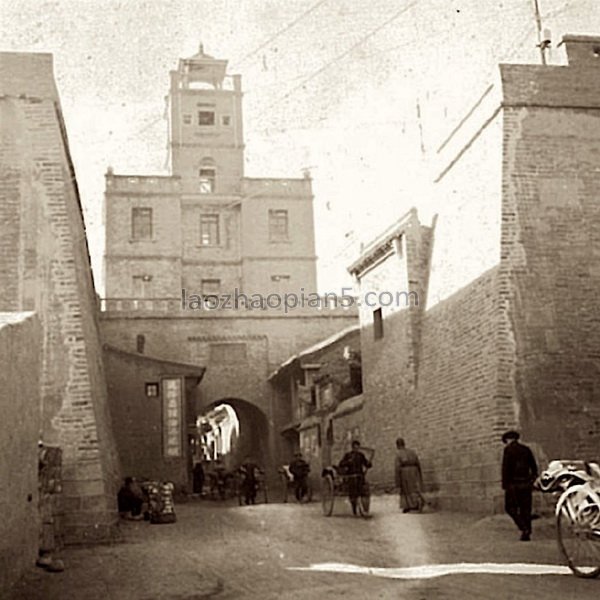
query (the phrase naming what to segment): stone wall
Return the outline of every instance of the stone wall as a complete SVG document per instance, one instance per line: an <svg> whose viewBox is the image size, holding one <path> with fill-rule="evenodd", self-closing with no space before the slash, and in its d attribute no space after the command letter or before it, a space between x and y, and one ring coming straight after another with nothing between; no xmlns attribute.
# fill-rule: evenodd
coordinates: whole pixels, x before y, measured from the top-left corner
<svg viewBox="0 0 600 600"><path fill-rule="evenodd" d="M3 516L0 522L0 595L37 559L40 531L40 522L38 508L38 442L41 424L39 376L42 333L37 317L31 313L0 313L0 408L2 415L0 422L0 490L0 512Z"/></svg>
<svg viewBox="0 0 600 600"><path fill-rule="evenodd" d="M101 352L96 314L98 310L77 186L58 97L54 88L51 59L46 55L26 55L5 53L0 56L0 69L6 76L2 81L0 107L3 136L1 163L0 205L11 211L10 218L0 221L0 239L13 230L19 230L18 240L11 240L11 251L0 256L3 290L6 276L12 286L10 296L2 299L1 309L36 310L44 331L41 380L42 436L45 442L62 448L65 506L65 541L90 541L110 538L112 525L116 522L116 482L118 478L118 461L111 433ZM17 91L25 71L32 77L22 95ZM40 86L33 85L37 77Z"/></svg>

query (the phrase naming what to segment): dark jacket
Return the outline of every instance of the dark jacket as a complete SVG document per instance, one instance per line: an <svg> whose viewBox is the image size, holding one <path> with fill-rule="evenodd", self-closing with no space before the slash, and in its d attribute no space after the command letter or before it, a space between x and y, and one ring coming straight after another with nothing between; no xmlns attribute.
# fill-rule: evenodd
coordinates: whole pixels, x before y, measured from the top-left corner
<svg viewBox="0 0 600 600"><path fill-rule="evenodd" d="M361 451L353 450L344 455L339 464L340 469L342 474L351 475L364 474L365 470L372 466L370 462Z"/></svg>
<svg viewBox="0 0 600 600"><path fill-rule="evenodd" d="M295 479L301 479L307 476L310 471L310 466L304 459L298 458L292 461L289 466L289 469Z"/></svg>
<svg viewBox="0 0 600 600"><path fill-rule="evenodd" d="M537 476L538 472L536 461L530 448L516 441L508 443L504 450L502 466L502 485L503 489L507 489L512 486L522 486L531 485Z"/></svg>

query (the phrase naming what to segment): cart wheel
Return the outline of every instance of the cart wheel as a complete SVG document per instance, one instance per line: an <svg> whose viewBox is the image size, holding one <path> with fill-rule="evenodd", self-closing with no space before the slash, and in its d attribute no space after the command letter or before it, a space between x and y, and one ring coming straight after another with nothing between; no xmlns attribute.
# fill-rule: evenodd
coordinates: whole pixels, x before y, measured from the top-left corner
<svg viewBox="0 0 600 600"><path fill-rule="evenodd" d="M331 516L333 511L334 501L334 485L333 478L329 475L325 475L321 481L321 495L322 509L325 516Z"/></svg>
<svg viewBox="0 0 600 600"><path fill-rule="evenodd" d="M557 526L558 544L561 552L566 560L569 567L576 576L583 578L594 578L600 575L600 532L591 525L597 516L597 512L590 513L585 511L593 510L594 506L588 506L582 510L577 508L582 506L581 490L574 490L566 500L557 516ZM565 493L570 494L568 489Z"/></svg>

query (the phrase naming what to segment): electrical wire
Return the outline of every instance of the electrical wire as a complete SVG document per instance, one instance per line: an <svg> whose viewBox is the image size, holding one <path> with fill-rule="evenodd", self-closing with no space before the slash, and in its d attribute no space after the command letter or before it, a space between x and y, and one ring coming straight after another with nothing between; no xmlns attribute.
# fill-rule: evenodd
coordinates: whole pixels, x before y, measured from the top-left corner
<svg viewBox="0 0 600 600"><path fill-rule="evenodd" d="M368 33L357 42L343 52L324 64L319 69L308 76L297 85L292 88L284 95L271 104L256 117L259 119L265 115L275 106L287 99L295 92L303 87L309 82L318 76L331 66L342 60L369 39L377 34L384 28L410 9L417 4L417 0L414 0L413 2L405 6Z"/></svg>
<svg viewBox="0 0 600 600"><path fill-rule="evenodd" d="M275 39L293 27L299 22L317 9L329 0L319 0L302 14L271 36L264 42L244 56L236 63L239 65L244 64L248 59L264 48Z"/></svg>

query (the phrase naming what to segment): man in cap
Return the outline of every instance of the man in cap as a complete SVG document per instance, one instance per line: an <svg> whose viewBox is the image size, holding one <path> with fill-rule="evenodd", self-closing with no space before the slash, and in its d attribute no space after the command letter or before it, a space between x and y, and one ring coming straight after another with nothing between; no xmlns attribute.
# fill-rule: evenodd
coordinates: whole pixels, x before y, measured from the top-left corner
<svg viewBox="0 0 600 600"><path fill-rule="evenodd" d="M520 437L519 433L511 430L504 433L501 439L505 445L502 464L502 487L505 491L505 509L507 513L513 520L521 532L521 541L530 541L531 531L532 495L533 484L538 474L537 464L530 448L518 442Z"/></svg>

